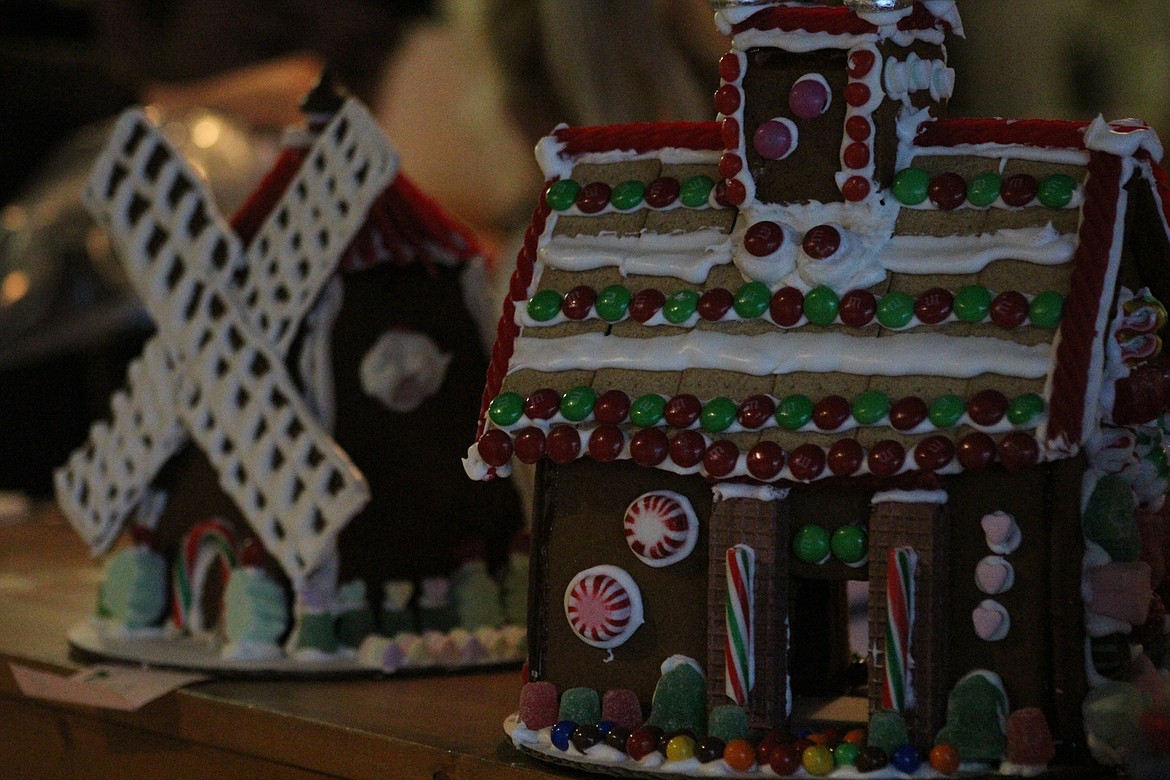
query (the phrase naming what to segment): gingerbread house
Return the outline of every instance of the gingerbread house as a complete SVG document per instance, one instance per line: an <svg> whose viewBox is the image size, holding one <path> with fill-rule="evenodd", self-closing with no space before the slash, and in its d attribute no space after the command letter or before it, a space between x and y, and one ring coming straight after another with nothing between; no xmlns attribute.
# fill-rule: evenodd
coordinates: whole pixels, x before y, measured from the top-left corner
<svg viewBox="0 0 1170 780"><path fill-rule="evenodd" d="M218 215L202 182L145 112L127 112L93 171L85 199L110 236L158 330L129 371L128 388L113 397L111 421L95 424L88 442L55 475L60 506L96 554L110 549L129 525L135 538L103 586L101 609L114 625L111 635L94 639L99 654L130 634L162 631L161 639L201 639L210 648L246 661L349 661L365 636L395 633L502 627L504 611L463 621L450 578L466 566L498 573L521 523L518 499L508 483L470 491L458 467L438 455L473 429L486 362L474 309L485 263L472 237L398 171L398 157L365 108L338 96L326 78L304 104L308 125L291 131L275 167L230 222ZM160 649L145 660L200 665L201 660ZM369 665L397 667L404 659L374 657ZM238 571L260 584L231 585Z"/></svg>
<svg viewBox="0 0 1170 780"><path fill-rule="evenodd" d="M1170 287L1170 194L1155 133L1140 123L944 119L956 76L946 63L945 38L963 32L954 2L722 3L715 19L732 44L720 63L716 123L558 128L537 149L548 183L518 259L488 377L479 436L464 464L475 478L507 474L514 461L537 464L530 626L531 677L558 688L633 689L648 714L663 660L685 655L705 671L709 706L739 705L757 727L782 726L826 697L861 693L872 711L897 711L917 745L932 745L946 723L951 692L974 673L1005 693L1002 708L1039 708L1062 746L1085 745L1082 706L1109 677L1129 685L1139 656L1160 663L1162 624L1150 594L1164 576L1159 551L1134 541L1161 528L1160 506L1167 486L1162 424L1167 399L1160 338ZM847 598L850 581L867 592L866 682L851 678Z"/></svg>

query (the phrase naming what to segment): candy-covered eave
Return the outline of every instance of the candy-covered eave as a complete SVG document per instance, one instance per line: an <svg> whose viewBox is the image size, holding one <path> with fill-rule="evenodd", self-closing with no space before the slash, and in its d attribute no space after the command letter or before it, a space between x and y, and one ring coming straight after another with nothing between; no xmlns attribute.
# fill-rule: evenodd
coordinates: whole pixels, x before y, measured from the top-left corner
<svg viewBox="0 0 1170 780"><path fill-rule="evenodd" d="M548 180L568 178L573 167L580 162L621 162L644 158L651 155L660 156L679 162L706 162L717 159L723 147L718 124L713 122L675 122L671 123L637 123L605 126L577 127L561 125L537 144L536 151L537 160Z"/></svg>
<svg viewBox="0 0 1170 780"><path fill-rule="evenodd" d="M954 2L915 3L910 10L861 15L845 7L809 6L772 6L757 10L751 7L722 9L716 15L716 24L723 33L732 37L736 48L743 50L757 46L771 46L794 52L804 52L826 48L852 48L859 44L889 39L903 46L918 41L940 44L948 33L962 35L962 26Z"/></svg>

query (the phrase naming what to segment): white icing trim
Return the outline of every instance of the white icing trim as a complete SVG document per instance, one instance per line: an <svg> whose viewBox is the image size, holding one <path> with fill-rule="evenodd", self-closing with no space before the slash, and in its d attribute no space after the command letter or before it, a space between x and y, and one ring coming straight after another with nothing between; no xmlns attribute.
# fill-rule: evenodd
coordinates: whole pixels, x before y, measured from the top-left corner
<svg viewBox="0 0 1170 780"><path fill-rule="evenodd" d="M624 277L634 274L677 278L695 284L703 283L714 266L731 264L731 238L719 229L705 229L692 232L673 234L642 233L636 236L619 236L611 234L592 236L555 236L542 243L538 251L539 262L551 268L572 272L580 272L608 267L617 268Z"/></svg>
<svg viewBox="0 0 1170 780"><path fill-rule="evenodd" d="M341 279L334 275L325 285L319 299L307 316L304 343L300 352L298 369L305 391L305 402L325 430L333 432L336 415L336 403L331 341L333 329L343 304L344 293Z"/></svg>
<svg viewBox="0 0 1170 780"><path fill-rule="evenodd" d="M954 337L936 333L904 334L883 338L858 338L839 333L816 334L783 332L746 336L706 331L693 331L682 335L645 339L616 337L593 333L550 339L519 337L515 342L509 373L528 368L549 372L583 369L622 368L663 371L680 371L692 368L727 370L759 377L800 371L838 372L867 376L900 376L918 374L966 379L988 372L1037 380L1048 375L1051 357L1048 343L1029 346L990 337Z"/></svg>
<svg viewBox="0 0 1170 780"><path fill-rule="evenodd" d="M889 490L875 493L871 500L871 504L893 503L904 504L930 504L945 505L949 500L947 492L943 490Z"/></svg>
<svg viewBox="0 0 1170 780"><path fill-rule="evenodd" d="M1155 162L1160 162L1164 153L1162 145L1153 129L1140 120L1128 119L1108 123L1099 114L1085 130L1085 146L1090 150L1107 153L1120 157L1134 157L1140 150L1149 153Z"/></svg>
<svg viewBox="0 0 1170 780"><path fill-rule="evenodd" d="M1071 262L1077 246L1076 235L1059 233L1050 223L1042 228L1009 229L985 234L940 237L928 236L896 236L892 238L879 259L882 266L889 272L926 275L931 274L967 274L980 272L989 264L998 260L1009 259L1049 266Z"/></svg>
<svg viewBox="0 0 1170 780"><path fill-rule="evenodd" d="M658 160L667 165L706 165L717 164L722 154L722 150L709 150L668 147L642 152L619 149L573 155L566 153L564 144L551 134L539 140L533 152L546 180L571 178L574 167L580 164L606 165L651 159ZM567 129L569 125L561 124L553 131Z"/></svg>
<svg viewBox="0 0 1170 780"><path fill-rule="evenodd" d="M762 484L727 482L720 482L712 485L713 497L716 502L737 499L749 499L766 502L781 501L786 499L790 491L788 488L779 488L770 484Z"/></svg>
<svg viewBox="0 0 1170 780"><path fill-rule="evenodd" d="M909 151L912 159L925 156L971 156L988 158L1003 161L1008 159L1083 167L1088 165L1090 156L1088 152L1080 149L1003 144L990 142L981 144L961 144L949 146L913 146Z"/></svg>

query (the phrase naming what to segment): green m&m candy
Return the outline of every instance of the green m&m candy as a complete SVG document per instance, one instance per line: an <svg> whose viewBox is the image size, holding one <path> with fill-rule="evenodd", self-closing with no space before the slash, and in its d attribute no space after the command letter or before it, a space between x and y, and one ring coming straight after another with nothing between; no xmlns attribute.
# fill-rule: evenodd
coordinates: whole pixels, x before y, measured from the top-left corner
<svg viewBox="0 0 1170 780"><path fill-rule="evenodd" d="M959 289L955 296L954 307L954 313L959 320L970 324L982 322L989 315L992 298L991 292L985 287L978 285L966 285Z"/></svg>
<svg viewBox="0 0 1170 780"><path fill-rule="evenodd" d="M621 285L611 285L599 292L595 305L598 315L603 319L609 322L617 322L626 316L632 296L630 290Z"/></svg>
<svg viewBox="0 0 1170 780"><path fill-rule="evenodd" d="M571 422L581 422L590 416L596 401L596 393L591 387L579 386L566 391L561 400L560 410L565 419Z"/></svg>
<svg viewBox="0 0 1170 780"><path fill-rule="evenodd" d="M948 394L936 399L929 409L929 417L933 425L939 428L948 428L957 424L966 412L966 404L962 398L953 394Z"/></svg>
<svg viewBox="0 0 1170 780"><path fill-rule="evenodd" d="M778 405L775 414L775 418L779 426L787 430L799 430L812 420L814 405L811 399L804 395L794 394L786 397Z"/></svg>
<svg viewBox="0 0 1170 780"><path fill-rule="evenodd" d="M708 402L702 410L700 417L700 423L703 430L713 433L721 432L729 428L736 418L738 408L735 402L725 397L718 397Z"/></svg>
<svg viewBox="0 0 1170 780"><path fill-rule="evenodd" d="M740 288L734 300L734 309L739 316L745 319L753 319L761 316L770 309L771 292L767 285L758 281L753 281Z"/></svg>
<svg viewBox="0 0 1170 780"><path fill-rule="evenodd" d="M1049 208L1063 208L1071 202L1077 187L1076 181L1065 174L1056 174L1046 178L1040 183L1038 195L1041 204Z"/></svg>
<svg viewBox="0 0 1170 780"><path fill-rule="evenodd" d="M806 524L799 529L793 539L792 548L793 552L800 561L814 565L822 564L829 559L831 546L829 533L823 527L812 524Z"/></svg>
<svg viewBox="0 0 1170 780"><path fill-rule="evenodd" d="M1038 327L1051 328L1059 324L1063 313L1064 297L1059 293L1052 291L1047 291L1039 294L1033 298L1029 305L1029 317L1032 324Z"/></svg>
<svg viewBox="0 0 1170 780"><path fill-rule="evenodd" d="M855 565L865 561L868 557L867 532L859 525L845 525L835 530L831 536L830 545L833 556L846 564Z"/></svg>
<svg viewBox="0 0 1170 780"><path fill-rule="evenodd" d="M872 425L878 423L889 414L891 403L889 398L886 394L879 391L868 391L858 396L854 401L851 409L852 415L857 422L863 425Z"/></svg>
<svg viewBox="0 0 1170 780"><path fill-rule="evenodd" d="M698 208L707 204L711 192L715 185L714 180L704 175L698 175L688 179L682 184L680 198L684 205L691 208Z"/></svg>
<svg viewBox="0 0 1170 780"><path fill-rule="evenodd" d="M826 286L818 286L805 295L804 304L804 313L809 322L823 326L831 325L836 319L839 311L840 299L832 289Z"/></svg>
<svg viewBox="0 0 1170 780"><path fill-rule="evenodd" d="M902 170L895 176L893 184L893 193L900 203L909 206L919 205L927 199L930 181L930 175L920 169L911 167Z"/></svg>
<svg viewBox="0 0 1170 780"><path fill-rule="evenodd" d="M632 403L629 415L631 422L640 427L648 427L656 425L663 420L666 402L662 396L655 394L648 394L639 397Z"/></svg>
<svg viewBox="0 0 1170 780"><path fill-rule="evenodd" d="M666 301L662 310L664 318L672 324L681 324L686 322L695 314L700 296L699 292L692 290L682 290L671 295Z"/></svg>
<svg viewBox="0 0 1170 780"><path fill-rule="evenodd" d="M488 414L493 423L501 427L507 427L517 422L523 414L524 399L519 393L507 392L499 395L489 404Z"/></svg>
<svg viewBox="0 0 1170 780"><path fill-rule="evenodd" d="M562 296L554 290L546 289L539 292L528 301L527 308L528 315L536 322L546 322L552 320L560 312L562 304Z"/></svg>
<svg viewBox="0 0 1170 780"><path fill-rule="evenodd" d="M1009 404L1007 412L1007 418L1013 425L1020 426L1025 425L1044 412L1046 406L1042 397L1034 393L1028 393L1016 397Z"/></svg>
<svg viewBox="0 0 1170 780"><path fill-rule="evenodd" d="M885 294L879 302L877 312L877 319L882 326L892 329L899 329L904 327L912 321L915 313L915 303L914 298L905 292L897 291L892 291Z"/></svg>
<svg viewBox="0 0 1170 780"><path fill-rule="evenodd" d="M641 181L631 180L617 184L612 190L610 201L615 208L624 211L632 209L638 206L644 198L645 192L645 186Z"/></svg>
<svg viewBox="0 0 1170 780"><path fill-rule="evenodd" d="M576 198L581 189L581 184L571 179L563 179L550 185L546 191L546 201L549 207L556 211L565 211L573 206Z"/></svg>
<svg viewBox="0 0 1170 780"><path fill-rule="evenodd" d="M967 200L973 205L979 207L986 207L991 205L998 199L1002 185L1002 177L996 172L986 172L976 176L968 183L967 192Z"/></svg>

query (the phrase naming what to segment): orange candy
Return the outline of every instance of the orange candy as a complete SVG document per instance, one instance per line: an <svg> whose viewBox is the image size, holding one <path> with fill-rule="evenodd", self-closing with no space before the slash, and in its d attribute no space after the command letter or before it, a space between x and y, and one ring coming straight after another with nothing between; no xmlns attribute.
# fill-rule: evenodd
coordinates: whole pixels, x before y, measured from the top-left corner
<svg viewBox="0 0 1170 780"><path fill-rule="evenodd" d="M941 773L946 774L952 774L959 770L960 760L958 751L952 746L948 744L937 744L931 751L929 757L929 762L932 768Z"/></svg>
<svg viewBox="0 0 1170 780"><path fill-rule="evenodd" d="M849 731L843 737L842 741L845 742L862 746L866 745L867 741L867 734L865 729L861 728L857 728Z"/></svg>
<svg viewBox="0 0 1170 780"><path fill-rule="evenodd" d="M749 741L745 739L734 739L726 745L723 756L724 761L735 771L744 772L749 771L755 763L756 751Z"/></svg>

